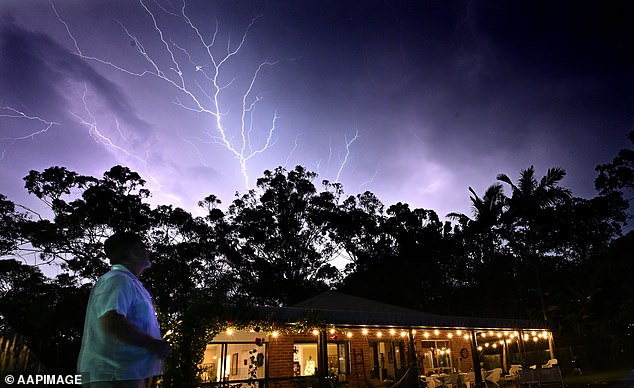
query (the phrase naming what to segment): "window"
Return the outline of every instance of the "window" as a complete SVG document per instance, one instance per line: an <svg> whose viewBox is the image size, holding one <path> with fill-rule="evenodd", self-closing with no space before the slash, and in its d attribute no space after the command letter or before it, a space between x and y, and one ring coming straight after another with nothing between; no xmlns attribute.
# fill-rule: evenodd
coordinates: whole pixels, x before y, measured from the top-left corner
<svg viewBox="0 0 634 388"><path fill-rule="evenodd" d="M344 342L340 343L328 344L328 360L329 374L333 375L346 374L350 374L349 354L349 350L348 343Z"/></svg>
<svg viewBox="0 0 634 388"><path fill-rule="evenodd" d="M316 374L317 362L318 359L317 354L317 343L314 344L295 344L294 349L294 353L293 358L295 366L294 368L296 376L307 376Z"/></svg>
<svg viewBox="0 0 634 388"><path fill-rule="evenodd" d="M221 334L215 337L213 342L207 345L201 365L201 378L202 382L210 382L244 380L255 378L265 378L265 363L267 347L267 343L259 343L260 347L255 341L255 334L237 332L232 335Z"/></svg>
<svg viewBox="0 0 634 388"><path fill-rule="evenodd" d="M422 341L422 347L423 365L425 372L444 373L450 373L452 369L452 362L450 341L442 340Z"/></svg>
<svg viewBox="0 0 634 388"><path fill-rule="evenodd" d="M294 353L293 357L294 365L294 374L297 376L303 376L314 375L319 366L318 364L317 343L296 343L294 346ZM347 342L327 343L328 361L328 371L330 375L350 374L349 351L349 347Z"/></svg>

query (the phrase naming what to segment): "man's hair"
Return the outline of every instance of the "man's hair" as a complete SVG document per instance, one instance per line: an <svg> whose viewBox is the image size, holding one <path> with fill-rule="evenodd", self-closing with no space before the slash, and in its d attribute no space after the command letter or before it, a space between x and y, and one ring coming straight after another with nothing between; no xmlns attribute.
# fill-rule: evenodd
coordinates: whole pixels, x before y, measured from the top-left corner
<svg viewBox="0 0 634 388"><path fill-rule="evenodd" d="M129 250L140 246L143 247L144 243L142 239L138 234L131 232L117 232L109 237L104 243L104 250L111 264L120 264L125 260Z"/></svg>

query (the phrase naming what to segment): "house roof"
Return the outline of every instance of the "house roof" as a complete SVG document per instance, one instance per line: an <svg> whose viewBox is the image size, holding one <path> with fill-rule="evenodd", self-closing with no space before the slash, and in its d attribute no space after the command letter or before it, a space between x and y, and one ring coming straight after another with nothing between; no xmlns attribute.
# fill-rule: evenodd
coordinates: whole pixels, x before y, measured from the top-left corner
<svg viewBox="0 0 634 388"><path fill-rule="evenodd" d="M261 306L256 308L257 312L269 319L291 323L309 319L334 325L365 326L426 327L449 328L482 329L496 328L501 329L548 329L547 322L524 320L474 317L439 315L379 302L333 291L327 291L312 298L288 307Z"/></svg>

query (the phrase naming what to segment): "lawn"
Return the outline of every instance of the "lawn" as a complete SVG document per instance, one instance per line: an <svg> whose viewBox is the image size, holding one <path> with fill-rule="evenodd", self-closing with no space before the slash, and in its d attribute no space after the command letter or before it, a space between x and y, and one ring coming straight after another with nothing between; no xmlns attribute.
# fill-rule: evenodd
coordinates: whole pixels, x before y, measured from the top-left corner
<svg viewBox="0 0 634 388"><path fill-rule="evenodd" d="M582 375L564 376L565 387L574 388L605 387L629 387L627 388L634 387L634 369L619 369L589 373Z"/></svg>

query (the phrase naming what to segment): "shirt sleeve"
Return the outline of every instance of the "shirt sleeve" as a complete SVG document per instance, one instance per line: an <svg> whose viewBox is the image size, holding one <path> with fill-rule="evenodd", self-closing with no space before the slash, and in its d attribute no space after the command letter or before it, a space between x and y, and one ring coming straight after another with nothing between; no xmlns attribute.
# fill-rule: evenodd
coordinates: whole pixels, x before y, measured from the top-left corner
<svg viewBox="0 0 634 388"><path fill-rule="evenodd" d="M133 302L133 289L129 281L125 275L113 275L101 283L95 293L95 306L97 317L100 318L110 311L115 311L122 316L127 317Z"/></svg>

